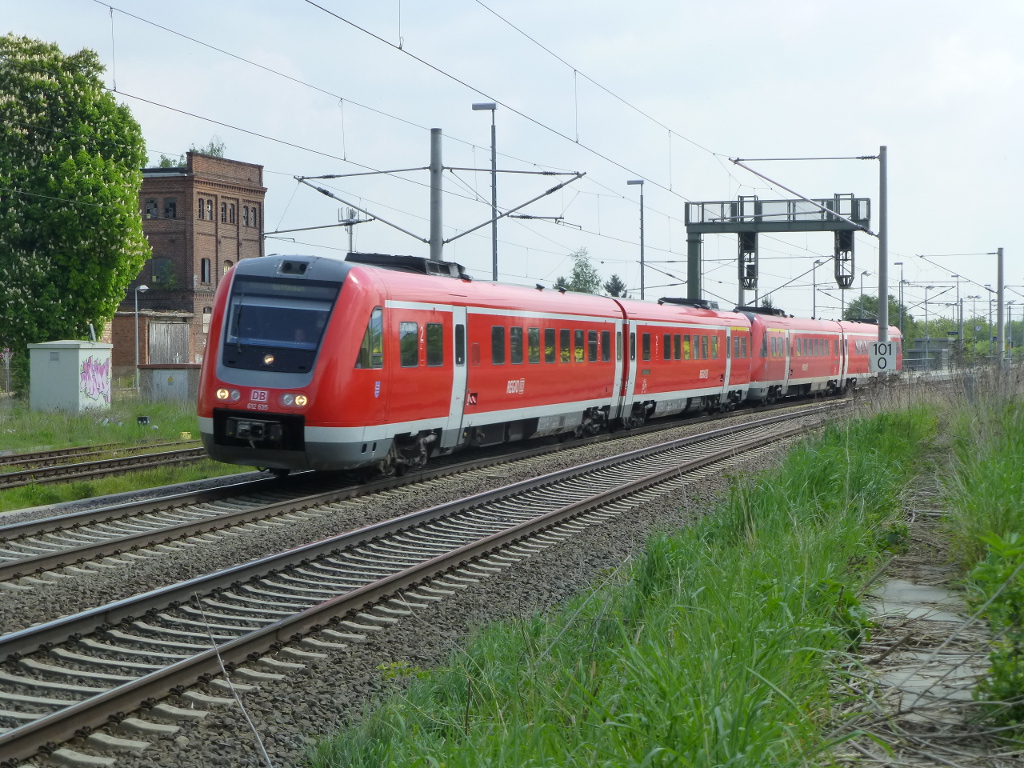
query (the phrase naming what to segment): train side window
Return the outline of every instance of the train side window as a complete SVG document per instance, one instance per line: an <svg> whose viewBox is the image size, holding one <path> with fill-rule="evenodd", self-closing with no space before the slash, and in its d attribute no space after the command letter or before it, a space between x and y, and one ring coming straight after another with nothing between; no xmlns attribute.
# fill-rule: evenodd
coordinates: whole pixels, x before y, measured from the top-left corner
<svg viewBox="0 0 1024 768"><path fill-rule="evenodd" d="M718 359L719 353L719 337L716 335L710 338L711 344L711 359Z"/></svg>
<svg viewBox="0 0 1024 768"><path fill-rule="evenodd" d="M636 356L636 332L630 332L630 359L635 362Z"/></svg>
<svg viewBox="0 0 1024 768"><path fill-rule="evenodd" d="M545 363L551 363L555 362L557 358L556 339L556 334L555 329L547 328L544 331Z"/></svg>
<svg viewBox="0 0 1024 768"><path fill-rule="evenodd" d="M672 350L671 343L671 335L667 333L663 335L663 360L672 360L671 354Z"/></svg>
<svg viewBox="0 0 1024 768"><path fill-rule="evenodd" d="M691 340L689 334L683 334L683 360L691 360Z"/></svg>
<svg viewBox="0 0 1024 768"><path fill-rule="evenodd" d="M402 367L418 367L419 357L418 353L419 349L418 323L412 322L401 322L399 331L400 347L400 362Z"/></svg>
<svg viewBox="0 0 1024 768"><path fill-rule="evenodd" d="M739 350L740 338L737 336L733 336L733 343L732 358L740 358Z"/></svg>
<svg viewBox="0 0 1024 768"><path fill-rule="evenodd" d="M616 361L621 361L623 356L623 338L622 331L618 330L616 333Z"/></svg>
<svg viewBox="0 0 1024 768"><path fill-rule="evenodd" d="M741 357L745 359L747 356L747 337L741 337Z"/></svg>
<svg viewBox="0 0 1024 768"><path fill-rule="evenodd" d="M512 327L510 330L510 356L512 364L522 364L523 360L523 329L520 327Z"/></svg>
<svg viewBox="0 0 1024 768"><path fill-rule="evenodd" d="M609 362L611 358L611 335L609 331L601 331L601 362Z"/></svg>
<svg viewBox="0 0 1024 768"><path fill-rule="evenodd" d="M771 356L774 357L778 356L777 345L777 337L771 337Z"/></svg>
<svg viewBox="0 0 1024 768"><path fill-rule="evenodd" d="M580 329L573 332L574 340L573 358L575 362L580 363L584 362L585 356L585 335L584 330Z"/></svg>
<svg viewBox="0 0 1024 768"><path fill-rule="evenodd" d="M367 369L379 369L383 367L383 323L382 310L379 306L372 311L358 355L355 367Z"/></svg>
<svg viewBox="0 0 1024 768"><path fill-rule="evenodd" d="M444 362L443 327L442 323L426 323L427 361L427 366L442 366Z"/></svg>
<svg viewBox="0 0 1024 768"><path fill-rule="evenodd" d="M560 362L566 363L571 362L572 357L571 348L571 332L567 329L560 329L559 334L560 350L559 348L560 358Z"/></svg>
<svg viewBox="0 0 1024 768"><path fill-rule="evenodd" d="M759 357L763 358L767 357L768 353L768 338L767 334L762 336L761 345L759 353Z"/></svg>
<svg viewBox="0 0 1024 768"><path fill-rule="evenodd" d="M540 363L540 328L532 327L528 329L528 363Z"/></svg>
<svg viewBox="0 0 1024 768"><path fill-rule="evenodd" d="M502 326L492 326L492 337L491 341L492 347L492 364L497 365L503 365L505 362L505 328Z"/></svg>
<svg viewBox="0 0 1024 768"><path fill-rule="evenodd" d="M681 359L681 337L679 334L675 334L673 338L674 359L679 360Z"/></svg>
<svg viewBox="0 0 1024 768"><path fill-rule="evenodd" d="M651 359L651 334L645 332L642 336L642 354L643 360L648 361Z"/></svg>
<svg viewBox="0 0 1024 768"><path fill-rule="evenodd" d="M461 324L456 324L455 329L455 363L458 365L464 365L465 363L466 342L465 337L465 326Z"/></svg>
<svg viewBox="0 0 1024 768"><path fill-rule="evenodd" d="M598 358L598 332L595 330L591 330L587 332L587 345L588 349L587 358L589 362L597 362Z"/></svg>
<svg viewBox="0 0 1024 768"><path fill-rule="evenodd" d="M702 334L701 339L701 355L702 359L709 359L708 348L708 336Z"/></svg>

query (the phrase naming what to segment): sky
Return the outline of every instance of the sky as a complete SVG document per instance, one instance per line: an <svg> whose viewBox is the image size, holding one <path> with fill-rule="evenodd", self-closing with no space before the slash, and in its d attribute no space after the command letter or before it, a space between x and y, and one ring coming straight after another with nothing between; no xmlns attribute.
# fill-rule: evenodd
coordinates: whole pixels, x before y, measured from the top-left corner
<svg viewBox="0 0 1024 768"><path fill-rule="evenodd" d="M351 227L354 251L428 255L430 128L442 129L443 178L444 260L459 261L476 280L491 277L491 117L495 120L499 211L536 201L498 223L499 280L546 287L572 270L570 254L584 247L603 279L618 275L637 298L640 285L640 187L626 181L643 179L645 297L686 296L686 204L756 195L759 199L818 198L847 193L872 199L871 230L878 230L879 162L873 158L884 144L888 154L889 293L896 296L901 275L910 312L950 316L959 294L970 314L984 315L997 278L995 250L1004 248L1006 296L1024 316L1024 232L1012 215L1024 166L1020 136L1024 107L1024 6L1020 0L861 0L851 3L792 0L642 0L631 4L594 0L264 0L158 3L127 0L0 0L0 30L57 43L66 54L90 47L106 66L106 84L141 124L151 161L221 141L227 157L264 166L266 232L326 227L267 236L266 252L343 258L349 247L349 228L335 226L351 203L417 236L410 236L378 220ZM760 235L758 294L794 315L838 318L842 299L832 277L830 232ZM703 295L729 309L738 301L736 235L704 236ZM878 290L879 248L876 236L856 234L856 280L846 299ZM294 179L327 174L363 174L316 182L347 202L333 200ZM731 162L733 158L854 158L744 162L768 181ZM548 190L573 176L586 175L547 196ZM479 102L496 102L495 112L472 110Z"/></svg>

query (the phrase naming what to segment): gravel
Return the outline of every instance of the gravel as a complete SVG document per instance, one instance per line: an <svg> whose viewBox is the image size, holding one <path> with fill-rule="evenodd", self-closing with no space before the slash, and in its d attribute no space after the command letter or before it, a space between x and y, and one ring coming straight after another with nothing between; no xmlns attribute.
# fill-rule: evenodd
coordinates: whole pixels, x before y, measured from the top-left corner
<svg viewBox="0 0 1024 768"><path fill-rule="evenodd" d="M274 766L302 765L306 745L319 735L326 735L355 718L390 685L379 678L378 664L402 661L425 669L437 665L477 627L496 620L528 616L548 610L594 583L637 552L652 531L677 529L711 510L729 484L729 474L756 472L772 467L785 449L781 446L739 459L734 468L682 486L565 542L549 548L489 578L474 587L430 605L359 644L340 649L275 683L264 683L243 697L246 712L252 719ZM434 481L352 501L346 514L226 536L214 544L199 544L186 551L131 563L90 576L36 586L29 592L4 592L0 614L0 631L9 632L241 562L423 508L588 461L707 430L706 425L693 424L652 435L638 436ZM199 723L182 723L178 733L160 739L141 755L119 755L118 768L150 766L266 766L242 711L233 707L213 710ZM187 701L171 697L168 703L189 708ZM68 745L89 752L80 740ZM223 696L223 691L211 687L205 692ZM714 424L726 427L733 419Z"/></svg>

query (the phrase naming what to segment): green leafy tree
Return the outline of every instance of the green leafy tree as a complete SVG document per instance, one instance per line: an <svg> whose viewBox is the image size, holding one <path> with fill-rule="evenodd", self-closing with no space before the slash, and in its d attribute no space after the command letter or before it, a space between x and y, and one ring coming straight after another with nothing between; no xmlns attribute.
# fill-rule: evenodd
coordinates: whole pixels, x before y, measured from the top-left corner
<svg viewBox="0 0 1024 768"><path fill-rule="evenodd" d="M190 145L189 151L221 158L225 156L226 145L216 134L207 145L198 149L194 144ZM177 160L161 153L158 167L162 168L179 167L185 167L187 164L186 154L181 154Z"/></svg>
<svg viewBox="0 0 1024 768"><path fill-rule="evenodd" d="M10 34L0 37L0 317L0 346L10 346L23 361L26 343L86 337L90 321L98 331L113 313L151 252L143 233L138 199L146 153L140 127L128 110L105 91L101 77L103 69L96 54L88 49L65 56L56 45Z"/></svg>
<svg viewBox="0 0 1024 768"><path fill-rule="evenodd" d="M582 247L569 255L573 260L573 266L570 278L559 276L554 285L555 289L589 293L596 293L600 290L602 285L600 276L590 259L586 248Z"/></svg>
<svg viewBox="0 0 1024 768"><path fill-rule="evenodd" d="M611 278L602 286L609 297L626 297L627 293L627 287L626 285L617 274L613 274Z"/></svg>

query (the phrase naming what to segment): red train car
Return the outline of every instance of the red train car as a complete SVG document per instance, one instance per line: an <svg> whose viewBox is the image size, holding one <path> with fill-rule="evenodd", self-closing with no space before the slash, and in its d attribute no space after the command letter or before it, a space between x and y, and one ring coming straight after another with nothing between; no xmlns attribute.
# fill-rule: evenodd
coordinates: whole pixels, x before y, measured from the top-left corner
<svg viewBox="0 0 1024 768"><path fill-rule="evenodd" d="M345 262L308 256L270 257L241 261L221 284L217 294L200 381L198 411L202 441L212 459L286 472L293 469L335 469L377 465L385 470L422 465L432 454L546 435L581 434L619 426L628 427L693 408L732 407L754 392L759 399L843 386L842 329L840 324L713 310L707 303L665 298L659 304L471 281L458 265L411 257L351 253ZM780 350L780 354L758 355L760 349Z"/></svg>

